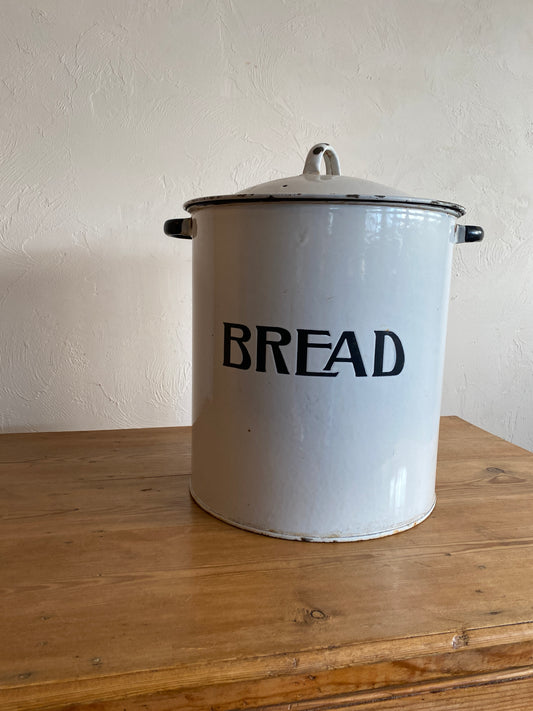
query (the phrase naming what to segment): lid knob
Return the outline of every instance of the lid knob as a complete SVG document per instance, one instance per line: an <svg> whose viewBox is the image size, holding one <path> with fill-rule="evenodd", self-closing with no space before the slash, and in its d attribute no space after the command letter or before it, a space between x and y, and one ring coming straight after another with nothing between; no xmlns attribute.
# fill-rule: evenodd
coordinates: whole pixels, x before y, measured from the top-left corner
<svg viewBox="0 0 533 711"><path fill-rule="evenodd" d="M303 170L303 174L319 174L321 162L323 157L326 168L326 175L340 175L340 165L338 156L333 147L326 143L318 143L312 147L308 153Z"/></svg>

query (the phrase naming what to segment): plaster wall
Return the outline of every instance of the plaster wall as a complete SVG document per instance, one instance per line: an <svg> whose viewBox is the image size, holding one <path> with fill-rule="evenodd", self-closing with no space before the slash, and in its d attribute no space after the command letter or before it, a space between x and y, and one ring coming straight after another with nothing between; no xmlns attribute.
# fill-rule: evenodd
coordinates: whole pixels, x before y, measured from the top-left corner
<svg viewBox="0 0 533 711"><path fill-rule="evenodd" d="M182 215L181 202L196 195L226 192L301 171L307 148L322 139L332 143L340 155L344 173L399 187L413 194L459 202L468 208L467 222L485 227L486 241L455 248L443 404L443 414L455 414L533 450L533 184L533 6L529 0L176 0L2 0L0 32L0 319L0 431L96 429L190 424L191 414L191 243L164 238L161 226L165 218Z"/></svg>

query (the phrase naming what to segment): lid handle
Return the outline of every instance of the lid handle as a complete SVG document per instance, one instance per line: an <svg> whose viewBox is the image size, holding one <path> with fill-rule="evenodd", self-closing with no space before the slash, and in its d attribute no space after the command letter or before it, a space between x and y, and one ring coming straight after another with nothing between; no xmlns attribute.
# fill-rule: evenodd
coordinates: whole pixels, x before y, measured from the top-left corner
<svg viewBox="0 0 533 711"><path fill-rule="evenodd" d="M303 170L303 174L319 174L322 157L324 159L327 175L340 175L340 165L338 156L334 149L328 143L318 143L312 147L308 153Z"/></svg>

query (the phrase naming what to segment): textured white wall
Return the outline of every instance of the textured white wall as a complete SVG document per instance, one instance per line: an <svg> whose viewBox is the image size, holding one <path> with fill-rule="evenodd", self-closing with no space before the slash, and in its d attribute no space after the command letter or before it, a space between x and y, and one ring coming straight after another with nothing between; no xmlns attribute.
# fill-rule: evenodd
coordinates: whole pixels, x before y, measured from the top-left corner
<svg viewBox="0 0 533 711"><path fill-rule="evenodd" d="M190 243L164 238L161 225L166 218L183 214L179 206L188 197L223 192L301 171L307 147L320 140L331 141L341 156L343 172L405 189L413 194L460 202L468 208L467 222L485 226L486 242L455 248L443 408L520 444L533 449L533 249L532 245L533 71L533 6L530 0L154 0L3 0L0 51L0 205L0 429L6 431L83 429L187 424L190 420L191 324Z"/></svg>

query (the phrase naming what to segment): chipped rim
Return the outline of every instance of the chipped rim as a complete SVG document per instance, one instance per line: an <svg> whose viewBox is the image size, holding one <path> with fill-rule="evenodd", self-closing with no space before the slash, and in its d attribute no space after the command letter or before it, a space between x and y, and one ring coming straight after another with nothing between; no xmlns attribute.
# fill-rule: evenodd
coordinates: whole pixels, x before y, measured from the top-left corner
<svg viewBox="0 0 533 711"><path fill-rule="evenodd" d="M457 217L462 217L466 212L465 208L458 204L435 200L397 196L348 194L340 195L300 194L264 194L242 193L230 195L219 195L194 198L184 203L183 208L191 213L191 208L195 209L211 205L246 203L270 203L293 202L349 204L365 205L374 204L395 207L401 206L442 211Z"/></svg>

